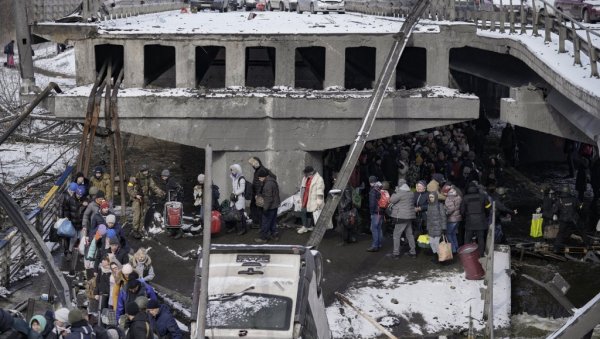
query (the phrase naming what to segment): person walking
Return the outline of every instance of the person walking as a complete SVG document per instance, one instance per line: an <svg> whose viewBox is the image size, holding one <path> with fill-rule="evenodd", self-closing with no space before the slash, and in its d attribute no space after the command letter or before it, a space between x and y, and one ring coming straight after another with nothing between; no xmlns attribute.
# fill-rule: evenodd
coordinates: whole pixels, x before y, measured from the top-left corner
<svg viewBox="0 0 600 339"><path fill-rule="evenodd" d="M429 237L430 245L431 249L434 254L438 254L438 248L441 236L446 233L446 215L445 206L440 203L437 192L430 192L428 195L427 224L427 230ZM435 263L439 262L438 259L435 257L431 260Z"/></svg>
<svg viewBox="0 0 600 339"><path fill-rule="evenodd" d="M461 213L464 217L465 223L465 232L464 243L466 244L470 243L474 235L477 237L478 249L481 257L484 257L486 234L488 229L487 212L491 207L489 200L486 195L480 192L476 182L471 182L467 189L467 193L463 198L461 206Z"/></svg>
<svg viewBox="0 0 600 339"><path fill-rule="evenodd" d="M68 186L66 191L63 193L61 207L59 213L59 217L68 219L78 233L82 230L80 208L80 204L75 197L75 192L79 186L76 183L72 182ZM77 238L77 234L73 237L69 238L65 237L61 237L62 245L63 243L64 256L66 260L71 260L72 252Z"/></svg>
<svg viewBox="0 0 600 339"><path fill-rule="evenodd" d="M351 243L356 243L356 224L357 214L358 214L353 202L353 190L351 185L349 182L342 192L338 208L338 223L341 227L342 239L344 244ZM334 172L333 176L334 184L337 180L339 173Z"/></svg>
<svg viewBox="0 0 600 339"><path fill-rule="evenodd" d="M161 338L182 339L182 333L168 306L163 304L159 304L158 301L153 300L149 300L147 306L147 311L150 315L149 319L151 324L151 328L153 328L155 333Z"/></svg>
<svg viewBox="0 0 600 339"><path fill-rule="evenodd" d="M113 195L113 183L111 178L109 174L105 172L105 169L101 166L95 166L93 175L90 179L90 183L91 187L96 187L99 191L103 191L107 200L108 200L110 205L112 203Z"/></svg>
<svg viewBox="0 0 600 339"><path fill-rule="evenodd" d="M369 211L371 219L371 223L370 225L372 236L372 242L371 246L366 250L369 252L378 252L382 246L383 237L382 230L382 225L383 217L381 214L380 208L378 203L381 196L380 190L382 185L375 176L369 176L369 184L371 188L368 195L369 197Z"/></svg>
<svg viewBox="0 0 600 339"><path fill-rule="evenodd" d="M416 190L413 197L413 204L416 215L415 222L415 230L417 233L417 235L424 234L426 227L426 220L427 216L426 212L428 207L428 194L426 191L426 181L421 180L416 183Z"/></svg>
<svg viewBox="0 0 600 339"><path fill-rule="evenodd" d="M237 235L240 236L246 233L247 231L245 212L246 198L244 194L246 190L246 185L251 185L247 181L243 175L241 166L238 164L234 164L230 166L230 177L232 181L232 192L230 196L230 207L235 209L239 215L239 222L236 222Z"/></svg>
<svg viewBox="0 0 600 339"><path fill-rule="evenodd" d="M133 256L130 263L133 268L138 274L140 278L145 282L149 282L154 279L155 275L154 270L150 256L146 253L150 250L150 246L146 249L142 247L140 247Z"/></svg>
<svg viewBox="0 0 600 339"><path fill-rule="evenodd" d="M297 230L297 233L301 234L313 230L314 223L313 214L315 212L322 209L324 204L324 180L312 166L306 166L303 171L304 176L301 182L300 196L301 196L302 205L301 209L302 227Z"/></svg>
<svg viewBox="0 0 600 339"><path fill-rule="evenodd" d="M404 179L398 179L398 185L390 198L390 203L392 206L392 211L391 216L393 219L394 225L393 236L393 250L392 255L395 257L401 257L401 251L400 244L403 233L409 244L409 256L416 259L416 253L415 238L413 234L412 225L416 217L416 213L413 204L413 194Z"/></svg>
<svg viewBox="0 0 600 339"><path fill-rule="evenodd" d="M447 236L452 246L452 252L456 253L458 249L458 240L457 236L459 223L463 220L461 213L462 198L459 193L455 186L451 186L448 192L445 202L444 202L446 210L447 218Z"/></svg>
<svg viewBox="0 0 600 339"><path fill-rule="evenodd" d="M256 229L262 225L261 221L263 214L263 210L261 207L257 206L255 197L260 190L262 186L262 182L260 181L258 176L260 169L265 169L268 175L272 177L276 180L277 178L268 168L264 167L261 161L258 157L252 156L248 161L254 170L254 175L252 183L252 190L253 194L250 203L250 216L253 225L256 225Z"/></svg>
<svg viewBox="0 0 600 339"><path fill-rule="evenodd" d="M127 190L132 203L133 225L132 236L137 239L141 239L142 235L143 235L145 218L149 207L150 194L153 193L160 198L165 197L165 192L158 187L154 180L149 174L149 170L147 164L142 164L138 173L133 177L131 177L127 186Z"/></svg>
<svg viewBox="0 0 600 339"><path fill-rule="evenodd" d="M254 240L259 243L264 243L271 239L276 240L280 237L276 228L276 224L277 210L280 204L279 188L275 179L270 175L268 170L264 168L260 168L258 171L258 177L262 184L260 191L255 197L257 206L262 208L262 212L260 238Z"/></svg>
<svg viewBox="0 0 600 339"><path fill-rule="evenodd" d="M124 308L129 305L130 302L134 302L139 296L144 297L148 299L157 300L156 294L154 290L151 286L144 282L143 282L136 278L128 281L126 286L126 290L119 292L118 300L117 304L116 317L117 321L127 310Z"/></svg>
<svg viewBox="0 0 600 339"><path fill-rule="evenodd" d="M70 330L70 334L66 335L65 339L95 339L95 334L92 328L84 317L82 311L76 308L69 311L68 317L68 321L71 325Z"/></svg>
<svg viewBox="0 0 600 339"><path fill-rule="evenodd" d="M126 339L153 339L153 335L146 314L140 310L139 306L133 301L129 301L125 306L125 311L127 316L127 320L125 326L127 331L126 335Z"/></svg>
<svg viewBox="0 0 600 339"><path fill-rule="evenodd" d="M576 229L579 218L580 205L575 197L571 195L570 189L568 185L564 185L561 190L559 197L555 201L553 208L554 214L553 219L559 221L559 230L554 243L554 251L559 252L563 251L565 246L565 242Z"/></svg>
<svg viewBox="0 0 600 339"><path fill-rule="evenodd" d="M6 61L5 66L11 68L15 67L14 58L14 46L15 42L16 41L12 40L4 47L4 54L6 54Z"/></svg>
<svg viewBox="0 0 600 339"><path fill-rule="evenodd" d="M82 219L82 231L86 237L86 242L90 243L89 242L94 235L91 225L92 217L100 210L100 206L104 200L105 195L103 191L98 191L97 188L90 188L90 195L93 199L87 206L84 211ZM95 195L92 191L96 191Z"/></svg>

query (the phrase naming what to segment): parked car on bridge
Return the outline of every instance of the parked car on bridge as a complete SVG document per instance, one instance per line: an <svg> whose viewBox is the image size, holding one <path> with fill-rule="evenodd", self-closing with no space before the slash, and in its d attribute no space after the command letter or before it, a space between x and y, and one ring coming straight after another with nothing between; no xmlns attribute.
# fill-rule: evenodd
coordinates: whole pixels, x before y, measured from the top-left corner
<svg viewBox="0 0 600 339"><path fill-rule="evenodd" d="M298 0L297 9L297 13L301 14L305 11L309 11L313 14L316 14L318 12L323 12L323 14L328 14L330 11L337 12L340 14L345 14L345 4L344 0Z"/></svg>
<svg viewBox="0 0 600 339"><path fill-rule="evenodd" d="M553 17L555 16L555 11L552 7L548 6L543 6L546 4L540 0L534 0L535 1L535 5L536 13L537 11L540 15L540 16L544 17L547 9L548 16L549 15ZM531 11L533 10L533 5L532 0L526 0L525 2L525 6L527 6L528 10ZM555 4L555 0L546 0L547 3L552 6L556 7Z"/></svg>
<svg viewBox="0 0 600 339"><path fill-rule="evenodd" d="M229 0L191 0L190 3L190 7L193 8L195 7L196 9L201 10L207 8L211 9L212 10L217 10L220 12L227 12L229 7Z"/></svg>
<svg viewBox="0 0 600 339"><path fill-rule="evenodd" d="M281 11L295 11L297 7L297 0L269 0L270 5L269 6L269 10L278 9Z"/></svg>
<svg viewBox="0 0 600 339"><path fill-rule="evenodd" d="M595 22L600 20L600 1L596 0L556 0L556 8L561 11L571 16L576 20L580 20L586 23Z"/></svg>

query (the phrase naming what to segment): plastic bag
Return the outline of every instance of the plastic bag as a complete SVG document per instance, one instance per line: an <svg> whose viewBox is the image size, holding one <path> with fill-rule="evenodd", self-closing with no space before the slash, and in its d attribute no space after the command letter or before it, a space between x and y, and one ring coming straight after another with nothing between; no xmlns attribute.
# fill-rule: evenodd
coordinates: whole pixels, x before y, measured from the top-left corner
<svg viewBox="0 0 600 339"><path fill-rule="evenodd" d="M62 219L59 219L59 221L63 220L62 221L58 226L57 233L60 237L71 238L75 237L76 235L76 231L71 221L65 218Z"/></svg>
<svg viewBox="0 0 600 339"><path fill-rule="evenodd" d="M79 245L78 246L78 250L80 255L83 256L85 255L85 242L83 233L80 237Z"/></svg>
<svg viewBox="0 0 600 339"><path fill-rule="evenodd" d="M429 235L427 234L422 234L418 236L417 241L417 245L422 248L430 248L429 242L430 244Z"/></svg>
<svg viewBox="0 0 600 339"><path fill-rule="evenodd" d="M95 258L97 247L97 242L94 238L90 243L87 254L85 258L86 260L93 261L95 260Z"/></svg>
<svg viewBox="0 0 600 339"><path fill-rule="evenodd" d="M534 238L542 237L543 235L542 227L543 221L542 214L534 213L532 216L530 231L530 236Z"/></svg>

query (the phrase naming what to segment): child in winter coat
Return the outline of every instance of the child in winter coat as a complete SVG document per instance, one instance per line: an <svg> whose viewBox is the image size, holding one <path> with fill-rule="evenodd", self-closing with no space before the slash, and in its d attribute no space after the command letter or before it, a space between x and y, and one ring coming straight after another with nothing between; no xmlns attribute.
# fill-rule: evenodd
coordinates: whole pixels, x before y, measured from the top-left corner
<svg viewBox="0 0 600 339"><path fill-rule="evenodd" d="M136 272L137 272L139 276L143 281L148 282L152 280L155 276L153 267L151 262L151 258L149 257L147 253L151 248L145 249L142 247L140 247L133 257L131 261L131 265Z"/></svg>
<svg viewBox="0 0 600 339"><path fill-rule="evenodd" d="M430 192L428 196L428 202L429 202L427 210L427 228L428 234L430 238L430 246L433 252L433 253L437 253L440 239L442 234L446 231L446 218L445 206L439 203L438 198L438 192ZM433 259L437 262L436 258Z"/></svg>

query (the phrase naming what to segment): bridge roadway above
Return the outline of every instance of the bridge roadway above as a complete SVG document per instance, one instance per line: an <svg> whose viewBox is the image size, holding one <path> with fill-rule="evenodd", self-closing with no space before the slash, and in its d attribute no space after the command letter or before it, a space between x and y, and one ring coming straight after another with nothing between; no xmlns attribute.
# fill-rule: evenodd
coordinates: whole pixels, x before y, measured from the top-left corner
<svg viewBox="0 0 600 339"><path fill-rule="evenodd" d="M105 21L95 24L40 24L32 26L32 33L57 41L69 41L75 48L78 88L54 97L54 112L58 117L83 120L91 82L105 60L109 59L124 68L124 87L119 96L119 110L123 131L199 147L211 143L215 148L216 183L224 186L228 164L239 162L248 170L246 159L250 155L259 155L268 167L275 169L284 193L292 192L298 184L299 171L306 163L321 168L321 151L352 143L373 87L402 19L349 13L345 15L312 15L280 12L183 14L176 11L155 14ZM487 74L477 69L475 59L469 60L470 51L487 51L494 55L508 55L526 64L532 72L538 95L524 95L527 80L511 84L511 98L502 101L503 117L522 126L583 141L595 141L600 133L595 127L600 114L600 96L588 88L590 82L600 88L600 80L594 79L582 84L553 68L523 39L481 33L472 23L438 22L422 20L415 30L397 67L370 139L374 139L477 118L479 113L479 100L476 96L460 94L447 88L456 86L451 69L486 78L490 69L503 73L505 65L486 65ZM547 92L560 93L562 107L576 108L588 117L587 124L578 124L546 103Z"/></svg>

